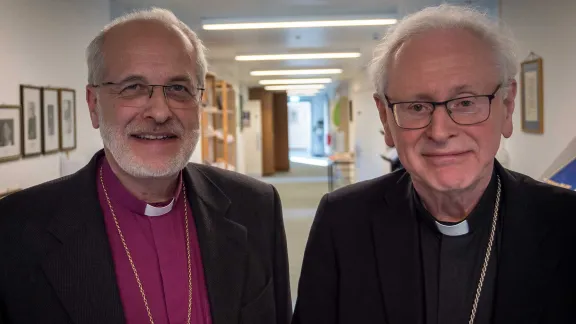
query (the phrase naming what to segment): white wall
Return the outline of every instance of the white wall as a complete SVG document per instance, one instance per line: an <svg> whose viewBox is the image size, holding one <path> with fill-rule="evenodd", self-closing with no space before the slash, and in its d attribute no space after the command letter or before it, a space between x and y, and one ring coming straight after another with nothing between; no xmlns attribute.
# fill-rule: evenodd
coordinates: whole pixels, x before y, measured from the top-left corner
<svg viewBox="0 0 576 324"><path fill-rule="evenodd" d="M361 181L371 179L380 176L389 172L390 168L389 163L385 162L379 155L384 154L388 148L380 131L382 127L377 108L374 102L373 97L374 90L372 85L368 81L366 73L362 73L352 82L351 89L351 97L353 108L353 122L351 126L351 138L354 140L352 148L354 152L356 165L355 166L355 181Z"/></svg>
<svg viewBox="0 0 576 324"><path fill-rule="evenodd" d="M308 101L303 101L299 102L288 102L288 121L289 143L289 148L292 149L305 150L309 152L311 148L311 140L312 136L316 136L316 133L312 133L311 110L311 103Z"/></svg>
<svg viewBox="0 0 576 324"><path fill-rule="evenodd" d="M87 162L102 145L98 132L92 129L85 100L84 88L87 77L87 70L84 60L84 49L91 39L109 20L110 14L109 1L67 0L2 0L0 7L0 68L2 74L0 81L0 104L19 104L19 84L72 88L76 90L77 112L77 149L70 153L70 159L75 165L80 166ZM67 157L63 154L50 155L28 158L10 162L0 163L0 193L9 188L24 188L59 177L60 173L60 157Z"/></svg>
<svg viewBox="0 0 576 324"><path fill-rule="evenodd" d="M576 1L558 0L547 1L535 0L501 0L501 16L504 21L512 30L518 40L519 60L525 59L531 51L543 57L544 113L544 134L538 135L521 132L521 101L517 100L514 122L514 133L511 138L506 141L506 147L510 155L511 169L539 178L572 139L576 134L576 107L573 100L576 87L576 43L573 38L576 33L576 29L574 23L576 15Z"/></svg>

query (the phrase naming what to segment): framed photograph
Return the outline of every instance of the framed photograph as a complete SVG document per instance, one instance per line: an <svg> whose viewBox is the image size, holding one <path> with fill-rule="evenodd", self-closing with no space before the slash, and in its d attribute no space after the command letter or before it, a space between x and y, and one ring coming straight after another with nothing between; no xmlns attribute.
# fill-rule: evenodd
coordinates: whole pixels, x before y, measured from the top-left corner
<svg viewBox="0 0 576 324"><path fill-rule="evenodd" d="M522 104L521 108L522 124L522 129L524 132L540 134L544 133L543 89L543 65L542 58L534 58L521 63L521 100Z"/></svg>
<svg viewBox="0 0 576 324"><path fill-rule="evenodd" d="M20 106L16 106L0 105L0 162L1 162L19 159L22 155L21 150L21 108Z"/></svg>
<svg viewBox="0 0 576 324"><path fill-rule="evenodd" d="M21 124L22 146L22 156L27 157L39 155L42 153L42 127L41 118L42 96L41 87L25 85L20 85L21 109Z"/></svg>
<svg viewBox="0 0 576 324"><path fill-rule="evenodd" d="M76 107L75 90L71 89L59 89L58 99L59 97L59 112L60 134L60 151L69 151L75 149L77 144L76 141Z"/></svg>
<svg viewBox="0 0 576 324"><path fill-rule="evenodd" d="M55 153L59 151L60 147L60 125L59 110L58 89L50 88L43 88L42 91L42 144L42 151L44 154Z"/></svg>

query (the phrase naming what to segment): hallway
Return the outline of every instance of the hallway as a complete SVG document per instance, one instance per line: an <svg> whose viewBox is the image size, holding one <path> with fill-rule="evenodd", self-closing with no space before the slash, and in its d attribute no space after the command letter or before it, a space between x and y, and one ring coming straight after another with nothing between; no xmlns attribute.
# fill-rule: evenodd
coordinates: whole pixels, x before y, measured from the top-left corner
<svg viewBox="0 0 576 324"><path fill-rule="evenodd" d="M299 163L293 162L290 163L290 172L280 173L274 176L259 179L276 186L282 201L283 213L286 232L289 258L292 299L295 300L297 296L297 285L301 270L303 256L311 225L319 203L323 195L328 192L327 175L326 167Z"/></svg>

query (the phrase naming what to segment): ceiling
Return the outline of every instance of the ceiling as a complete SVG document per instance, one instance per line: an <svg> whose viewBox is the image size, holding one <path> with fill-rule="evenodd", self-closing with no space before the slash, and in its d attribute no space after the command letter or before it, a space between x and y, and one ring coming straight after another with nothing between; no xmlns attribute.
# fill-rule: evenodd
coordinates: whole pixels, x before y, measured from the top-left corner
<svg viewBox="0 0 576 324"><path fill-rule="evenodd" d="M223 31L208 31L202 29L202 20L207 19L272 19L280 17L314 17L352 15L366 15L387 16L391 18L401 18L404 14L415 11L427 6L436 5L441 2L460 3L470 3L494 11L498 0L310 0L211 0L204 1L177 0L111 0L111 9L113 18L135 9L155 6L170 9L196 32L208 48L208 58L211 66L217 67L227 75L231 75L241 83L250 86L258 84L258 80L265 78L279 79L284 77L252 77L249 72L256 69L313 68L342 68L344 73L332 77L335 81L350 80L359 74L370 60L373 48L386 30L387 26L311 28ZM361 58L345 59L239 62L234 60L235 55L256 54L272 54L322 52L341 52L357 51L361 53Z"/></svg>

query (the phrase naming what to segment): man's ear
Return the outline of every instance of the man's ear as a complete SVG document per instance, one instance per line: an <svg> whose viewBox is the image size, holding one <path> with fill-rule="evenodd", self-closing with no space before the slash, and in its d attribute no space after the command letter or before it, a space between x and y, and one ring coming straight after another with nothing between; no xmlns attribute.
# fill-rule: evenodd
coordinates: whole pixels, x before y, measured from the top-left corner
<svg viewBox="0 0 576 324"><path fill-rule="evenodd" d="M389 120L388 115L390 109L388 107L386 102L380 98L379 94L374 94L373 97L379 112L380 119L384 129L384 136L386 144L390 147L394 147L394 142L388 122Z"/></svg>
<svg viewBox="0 0 576 324"><path fill-rule="evenodd" d="M98 97L96 92L97 90L93 87L91 85L87 85L86 88L86 99L88 106L88 107L93 128L98 129L99 127L98 108Z"/></svg>
<svg viewBox="0 0 576 324"><path fill-rule="evenodd" d="M502 126L502 134L505 138L509 138L513 132L513 122L512 118L515 107L515 100L517 93L517 84L516 80L512 80L506 90L506 99L503 100L504 108L504 118Z"/></svg>

